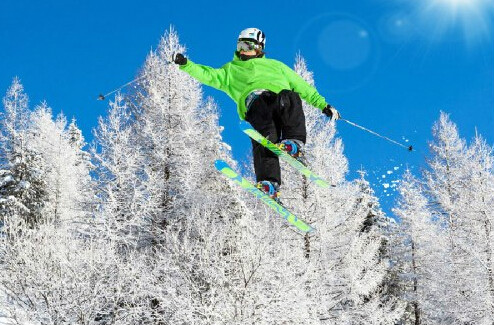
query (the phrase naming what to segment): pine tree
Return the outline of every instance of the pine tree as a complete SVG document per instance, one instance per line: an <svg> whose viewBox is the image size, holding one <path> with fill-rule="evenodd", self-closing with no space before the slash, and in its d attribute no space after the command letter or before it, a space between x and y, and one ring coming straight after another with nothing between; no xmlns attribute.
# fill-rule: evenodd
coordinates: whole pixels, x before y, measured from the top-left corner
<svg viewBox="0 0 494 325"><path fill-rule="evenodd" d="M173 53L184 52L183 46L179 44L178 34L171 30L162 37L157 50L149 54L144 65L142 76L131 107L136 120L135 126L142 157L140 164L144 166L145 180L144 185L150 199L148 203L149 209L150 237L155 244L159 241L161 231L175 223L179 224L184 214L186 215L194 191L197 186L196 175L200 168L201 157L192 149L200 139L195 128L196 111L200 101L200 89L198 83L169 63Z"/></svg>
<svg viewBox="0 0 494 325"><path fill-rule="evenodd" d="M43 172L44 160L30 145L27 138L29 113L28 108L28 99L23 87L18 78L14 79L3 100L4 110L2 116L0 132L0 161L3 165L0 171L0 215L2 219L7 217L18 218L32 227L42 220L42 211L46 198L46 183Z"/></svg>
<svg viewBox="0 0 494 325"><path fill-rule="evenodd" d="M428 162L430 168L424 172L424 186L409 173L405 174L400 190L400 201L396 211L402 220L402 234L397 234L405 239L401 244L405 249L397 257L404 266L402 275L404 279L402 283L405 298L410 302L410 321L415 324L432 323L436 324L467 323L492 323L492 237L490 226L492 215L486 205L492 202L493 177L492 168L492 150L480 137L476 138L471 146L467 146L466 141L459 136L456 125L451 122L447 114L443 113L433 128L434 141L430 144L432 155Z"/></svg>
<svg viewBox="0 0 494 325"><path fill-rule="evenodd" d="M475 241L472 246L476 252L485 273L484 274L486 284L485 288L487 292L485 299L485 319L494 319L494 260L493 250L494 240L494 235L492 227L494 220L494 215L492 208L494 201L494 163L493 150L480 135L476 135L472 145L469 148L470 165L468 169L470 173L468 182L469 186L467 209L470 209L469 217L475 221L476 226L473 232L478 236L474 236Z"/></svg>
<svg viewBox="0 0 494 325"><path fill-rule="evenodd" d="M391 221L385 216L374 193L365 177L365 173L360 171L361 177L353 183L357 189L352 210L349 214L352 218L348 221L350 230L348 236L351 241L349 251L346 258L347 267L346 271L349 277L351 292L349 301L351 308L348 317L358 324L396 324L403 317L405 305L398 297L392 295L392 291L388 287L391 269L387 258L389 247L386 229Z"/></svg>
<svg viewBox="0 0 494 325"><path fill-rule="evenodd" d="M16 77L7 91L6 95L3 99L4 112L0 116L0 145L0 166L5 166L12 162L17 154L25 150L25 134L27 129L29 112L28 109L28 97L24 91L24 88L19 79Z"/></svg>
<svg viewBox="0 0 494 325"><path fill-rule="evenodd" d="M82 224L88 219L91 210L87 203L91 198L91 194L88 156L83 152L81 147L74 146L71 142L73 137L68 131L66 117L60 114L54 121L51 110L45 101L31 114L31 121L29 129L28 138L32 148L40 155L45 163L42 172L46 183L47 199L42 213L44 220L80 229Z"/></svg>
<svg viewBox="0 0 494 325"><path fill-rule="evenodd" d="M401 246L407 247L400 257L406 263L402 272L404 297L410 304L410 320L415 325L431 323L441 323L445 316L442 310L448 296L447 281L450 275L448 271L448 241L447 234L442 227L433 220L433 214L429 209L429 202L416 178L407 169L399 186L400 195L397 207L394 211L401 220Z"/></svg>
<svg viewBox="0 0 494 325"><path fill-rule="evenodd" d="M141 155L136 138L138 137L135 131L135 121L122 95L117 94L114 101L110 102L108 116L104 119L100 117L98 127L95 131L95 142L92 149L92 153L94 158L97 183L97 196L100 207L97 220L102 223L103 229L108 229L110 238L117 245L132 247L138 247L142 245L142 241L145 230L147 207L149 200L143 186L145 179L141 164Z"/></svg>
<svg viewBox="0 0 494 325"><path fill-rule="evenodd" d="M79 212L80 221L85 224L93 217L96 209L95 196L95 183L91 175L95 168L91 161L92 158L90 153L87 148L87 144L83 135L76 122L74 117L66 130L65 129L64 136L70 147L70 150L73 154L71 177L71 179L76 182L72 184L77 195L73 197L73 209ZM87 231L90 231L81 225L80 232Z"/></svg>
<svg viewBox="0 0 494 325"><path fill-rule="evenodd" d="M477 249L480 231L478 223L471 216L470 202L475 190L469 183L472 168L465 140L460 138L456 125L451 122L448 115L441 113L439 120L433 127L434 140L431 144L432 158L429 162L429 169L425 175L428 185L430 198L436 215L448 232L450 265L452 273L449 283L449 301L443 309L449 313L449 318L459 322L481 322L490 315L485 308L485 301L491 300L485 289L488 285L483 260L479 257ZM461 310L457 309L458 304L463 305Z"/></svg>

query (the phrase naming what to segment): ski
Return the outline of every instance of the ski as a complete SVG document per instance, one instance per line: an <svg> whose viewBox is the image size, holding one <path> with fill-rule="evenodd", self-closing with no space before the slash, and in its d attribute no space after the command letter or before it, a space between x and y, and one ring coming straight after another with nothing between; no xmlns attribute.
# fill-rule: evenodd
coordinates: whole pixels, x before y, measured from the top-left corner
<svg viewBox="0 0 494 325"><path fill-rule="evenodd" d="M240 175L231 168L225 161L221 160L216 160L215 166L220 172L240 186L241 188L255 196L257 198L276 212L286 220L292 225L302 232L306 233L314 231L314 228L313 228L305 222L293 214L287 209L278 203L269 196L260 190L249 181Z"/></svg>
<svg viewBox="0 0 494 325"><path fill-rule="evenodd" d="M245 133L251 138L270 150L274 153L280 158L286 162L298 171L308 179L323 188L327 188L333 186L323 179L317 175L304 165L300 162L281 149L275 144L263 136L257 131L246 121L241 121L240 126L241 130Z"/></svg>

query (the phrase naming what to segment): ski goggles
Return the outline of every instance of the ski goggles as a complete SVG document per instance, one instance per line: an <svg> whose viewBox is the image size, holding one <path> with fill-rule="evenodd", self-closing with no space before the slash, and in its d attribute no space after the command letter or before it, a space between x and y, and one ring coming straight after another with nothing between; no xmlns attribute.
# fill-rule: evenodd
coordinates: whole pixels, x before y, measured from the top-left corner
<svg viewBox="0 0 494 325"><path fill-rule="evenodd" d="M237 43L237 51L250 51L255 50L262 49L262 46L259 44L255 42L246 40L239 40Z"/></svg>

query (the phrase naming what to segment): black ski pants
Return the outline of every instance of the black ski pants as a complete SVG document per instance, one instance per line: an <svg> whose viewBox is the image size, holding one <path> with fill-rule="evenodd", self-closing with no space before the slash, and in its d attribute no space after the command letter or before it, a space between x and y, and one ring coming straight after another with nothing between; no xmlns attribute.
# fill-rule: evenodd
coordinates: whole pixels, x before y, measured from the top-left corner
<svg viewBox="0 0 494 325"><path fill-rule="evenodd" d="M288 90L283 90L278 94L268 91L264 92L256 99L251 104L246 114L246 120L260 133L272 142L277 143L284 139L295 139L306 143L306 131L305 118L300 97L298 93ZM275 154L252 139L254 167L257 181L267 180L281 184L281 174L279 160Z"/></svg>

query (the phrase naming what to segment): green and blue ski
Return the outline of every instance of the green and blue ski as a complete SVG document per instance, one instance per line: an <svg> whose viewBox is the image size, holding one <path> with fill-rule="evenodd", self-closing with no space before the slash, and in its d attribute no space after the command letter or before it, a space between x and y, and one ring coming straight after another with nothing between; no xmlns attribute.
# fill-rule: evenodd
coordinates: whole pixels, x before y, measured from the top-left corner
<svg viewBox="0 0 494 325"><path fill-rule="evenodd" d="M306 233L314 231L314 228L313 228L305 222L297 217L284 207L271 198L269 195L260 190L249 181L240 175L231 168L225 161L221 160L216 160L215 165L218 170L241 187L241 188L255 196L257 198L276 212L286 220L292 225L302 232Z"/></svg>
<svg viewBox="0 0 494 325"><path fill-rule="evenodd" d="M298 171L308 179L323 188L333 187L332 185L317 175L308 168L303 164L278 147L278 146L263 136L257 131L246 121L240 121L240 127L244 133L245 133L251 138L270 150L274 153L280 158L286 162Z"/></svg>

